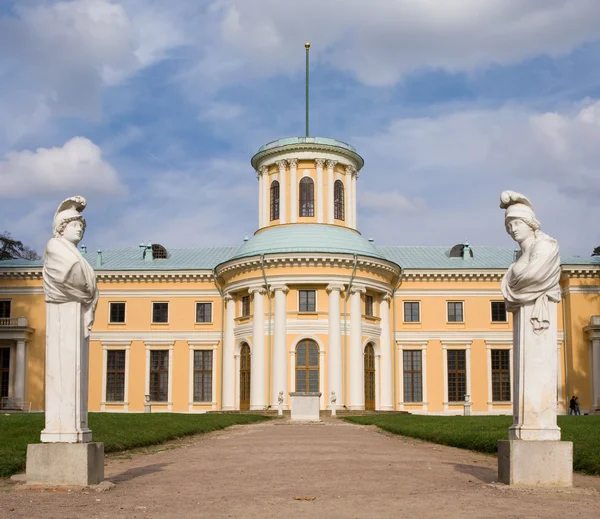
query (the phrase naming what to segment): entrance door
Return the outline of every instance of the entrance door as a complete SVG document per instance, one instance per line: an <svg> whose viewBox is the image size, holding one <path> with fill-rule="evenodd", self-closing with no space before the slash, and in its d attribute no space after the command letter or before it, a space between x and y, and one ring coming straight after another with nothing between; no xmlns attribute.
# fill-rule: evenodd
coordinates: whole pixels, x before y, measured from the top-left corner
<svg viewBox="0 0 600 519"><path fill-rule="evenodd" d="M9 397L9 383L10 361L10 348L0 348L0 397Z"/></svg>
<svg viewBox="0 0 600 519"><path fill-rule="evenodd" d="M251 365L250 347L245 343L241 346L240 359L240 410L250 410L250 387Z"/></svg>
<svg viewBox="0 0 600 519"><path fill-rule="evenodd" d="M365 410L375 410L375 358L374 349L372 344L368 344L365 349L364 358L364 382L365 386L364 390L365 392Z"/></svg>

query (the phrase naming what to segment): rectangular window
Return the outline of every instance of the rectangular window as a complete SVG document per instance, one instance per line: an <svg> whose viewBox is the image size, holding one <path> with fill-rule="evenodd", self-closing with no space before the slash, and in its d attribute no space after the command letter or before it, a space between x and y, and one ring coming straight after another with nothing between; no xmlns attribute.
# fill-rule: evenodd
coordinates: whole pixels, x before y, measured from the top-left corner
<svg viewBox="0 0 600 519"><path fill-rule="evenodd" d="M152 321L154 323L168 323L168 302L153 302Z"/></svg>
<svg viewBox="0 0 600 519"><path fill-rule="evenodd" d="M299 312L316 312L316 294L315 290L299 290Z"/></svg>
<svg viewBox="0 0 600 519"><path fill-rule="evenodd" d="M245 317L250 315L250 296L243 296L242 299L242 314L241 312L242 317Z"/></svg>
<svg viewBox="0 0 600 519"><path fill-rule="evenodd" d="M403 355L404 381L404 402L422 402L422 351L418 350L404 350Z"/></svg>
<svg viewBox="0 0 600 519"><path fill-rule="evenodd" d="M492 322L507 322L507 315L505 303L504 301L491 301L491 310Z"/></svg>
<svg viewBox="0 0 600 519"><path fill-rule="evenodd" d="M374 314L374 300L373 296L367 295L365 295L365 315L368 316L373 316Z"/></svg>
<svg viewBox="0 0 600 519"><path fill-rule="evenodd" d="M168 402L168 380L169 358L169 350L151 350L150 381L150 400L156 402Z"/></svg>
<svg viewBox="0 0 600 519"><path fill-rule="evenodd" d="M11 301L9 300L0 300L0 318L10 318L11 316Z"/></svg>
<svg viewBox="0 0 600 519"><path fill-rule="evenodd" d="M448 322L464 322L463 307L463 302L448 302Z"/></svg>
<svg viewBox="0 0 600 519"><path fill-rule="evenodd" d="M510 354L509 350L491 350L492 378L492 400L496 402L506 401L510 401Z"/></svg>
<svg viewBox="0 0 600 519"><path fill-rule="evenodd" d="M10 348L0 348L0 397L9 397L9 389L10 367Z"/></svg>
<svg viewBox="0 0 600 519"><path fill-rule="evenodd" d="M213 352L210 350L194 350L194 402L212 402L212 375Z"/></svg>
<svg viewBox="0 0 600 519"><path fill-rule="evenodd" d="M109 302L109 323L125 323L125 312L126 302Z"/></svg>
<svg viewBox="0 0 600 519"><path fill-rule="evenodd" d="M196 323L208 323L212 322L212 303L205 302L203 303L196 303Z"/></svg>
<svg viewBox="0 0 600 519"><path fill-rule="evenodd" d="M404 322L420 322L420 302L404 302Z"/></svg>
<svg viewBox="0 0 600 519"><path fill-rule="evenodd" d="M448 402L463 402L466 392L466 350L447 350L447 357L448 397Z"/></svg>
<svg viewBox="0 0 600 519"><path fill-rule="evenodd" d="M125 350L107 350L106 394L106 402L124 402L125 373Z"/></svg>

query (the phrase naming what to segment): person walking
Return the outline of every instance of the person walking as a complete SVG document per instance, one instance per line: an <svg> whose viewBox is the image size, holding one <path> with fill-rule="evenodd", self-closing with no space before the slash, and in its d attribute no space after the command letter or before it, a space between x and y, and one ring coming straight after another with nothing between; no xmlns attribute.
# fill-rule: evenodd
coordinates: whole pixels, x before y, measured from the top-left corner
<svg viewBox="0 0 600 519"><path fill-rule="evenodd" d="M580 405L579 402L578 397L575 397L575 415L581 415L580 409Z"/></svg>
<svg viewBox="0 0 600 519"><path fill-rule="evenodd" d="M576 408L576 397L574 396L571 397L569 404L569 415L571 415L575 414Z"/></svg>

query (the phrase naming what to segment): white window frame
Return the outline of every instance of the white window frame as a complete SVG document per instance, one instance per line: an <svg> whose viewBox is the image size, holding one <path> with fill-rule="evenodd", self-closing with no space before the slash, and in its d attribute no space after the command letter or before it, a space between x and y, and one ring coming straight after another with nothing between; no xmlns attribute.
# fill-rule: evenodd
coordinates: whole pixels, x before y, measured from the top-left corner
<svg viewBox="0 0 600 519"><path fill-rule="evenodd" d="M402 321L403 323L412 324L420 324L421 322L421 301L419 300L402 300ZM407 303L418 303L419 320L417 321L406 321L405 309L404 304Z"/></svg>
<svg viewBox="0 0 600 519"><path fill-rule="evenodd" d="M472 341L467 341L459 340L457 341L442 341L443 367L444 396L443 403L443 408L444 412L448 412L448 407L450 403L448 400L448 363L447 350L465 350L465 365L466 385L465 394L471 396L471 380L470 357ZM451 402L452 405L458 405L462 402L458 401L459 402Z"/></svg>
<svg viewBox="0 0 600 519"><path fill-rule="evenodd" d="M195 342L188 342L189 346L189 375L188 412L194 412L194 406L205 405L211 404L211 410L217 410L217 353L218 347L217 343ZM197 350L212 351L212 375L211 402L198 402L194 401L194 351Z"/></svg>
<svg viewBox="0 0 600 519"><path fill-rule="evenodd" d="M163 325L170 324L170 302L168 301L152 301L151 304L151 324ZM165 303L168 305L167 308L167 321L165 322L156 322L152 319L154 319L154 312L153 310L156 303L162 304Z"/></svg>
<svg viewBox="0 0 600 519"><path fill-rule="evenodd" d="M465 304L464 300L447 300L446 303L446 320L447 324L465 324L466 322L466 311ZM449 318L449 304L452 303L461 303L462 305L462 321L450 321Z"/></svg>
<svg viewBox="0 0 600 519"><path fill-rule="evenodd" d="M397 343L399 366L399 371L400 375L399 380L399 409L404 411L405 405L410 406L422 406L422 409L425 413L428 409L427 382L427 341L403 341ZM422 402L404 402L404 369L403 354L404 350L420 350L422 355L421 359L422 369Z"/></svg>
<svg viewBox="0 0 600 519"><path fill-rule="evenodd" d="M496 323L503 324L508 323L508 313L507 309L505 312L506 318L504 321L495 321L493 320L493 316L492 307L493 303L497 303L504 302L506 306L505 301L497 300L490 300L490 323Z"/></svg>
<svg viewBox="0 0 600 519"><path fill-rule="evenodd" d="M239 311L240 318L248 318L253 316L252 296L249 294L246 295L244 295L240 296L239 302L240 306L240 313ZM244 297L248 297L249 305L248 304L248 309L249 311L247 315L244 315L243 310L244 304L243 306L243 301Z"/></svg>
<svg viewBox="0 0 600 519"><path fill-rule="evenodd" d="M513 361L513 349L512 344L507 344L507 341L499 342L486 340L487 374L487 394L487 402L488 412L493 412L493 405L500 405L505 406L513 404L514 398L513 370L514 366ZM501 350L509 350L510 382L510 401L505 401L497 402L493 401L492 378L492 373L491 350Z"/></svg>
<svg viewBox="0 0 600 519"><path fill-rule="evenodd" d="M130 349L131 341L127 341L125 342L102 342L103 357L102 372L102 376L101 411L106 411L106 406L123 405L123 412L129 412L129 369ZM125 350L125 369L124 392L124 402L106 402L106 395L107 373L107 362L108 350ZM111 411L115 411L112 408Z"/></svg>
<svg viewBox="0 0 600 519"><path fill-rule="evenodd" d="M213 312L214 306L212 301L196 301L194 307L194 320L195 324L201 324L199 325L208 324L212 324L214 320L214 314ZM210 317L211 317L210 321L197 321L197 305L199 304L206 304L210 305Z"/></svg>
<svg viewBox="0 0 600 519"><path fill-rule="evenodd" d="M145 395L150 395L150 378L151 356L151 351L156 350L169 350L168 360L169 358L168 377L168 393L167 402L158 402L150 401L149 404L156 406L167 406L167 410L171 413L173 403L172 399L173 377L173 356L174 342L162 341L145 341L146 355L145 384Z"/></svg>
<svg viewBox="0 0 600 519"><path fill-rule="evenodd" d="M318 291L317 289L309 288L298 288L297 291L297 310L299 314L308 314L317 313L318 311ZM300 292L302 291L311 291L315 293L315 310L313 311L301 311L300 308Z"/></svg>
<svg viewBox="0 0 600 519"><path fill-rule="evenodd" d="M121 325L126 324L127 316L127 302L125 301L109 301L108 316L108 324L116 324ZM114 304L123 304L125 305L124 314L124 320L121 322L115 322L111 321L111 305L113 305Z"/></svg>

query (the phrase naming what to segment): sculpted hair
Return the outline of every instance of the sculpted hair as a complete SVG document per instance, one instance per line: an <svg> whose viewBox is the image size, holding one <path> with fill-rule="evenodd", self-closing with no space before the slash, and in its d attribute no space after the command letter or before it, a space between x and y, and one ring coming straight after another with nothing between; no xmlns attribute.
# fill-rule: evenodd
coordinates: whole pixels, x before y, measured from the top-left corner
<svg viewBox="0 0 600 519"><path fill-rule="evenodd" d="M63 235L65 229L68 224L73 221L81 221L83 226L83 230L85 233L86 226L86 222L84 216L74 216L69 218L64 219L56 229L54 233L53 237L57 238Z"/></svg>

